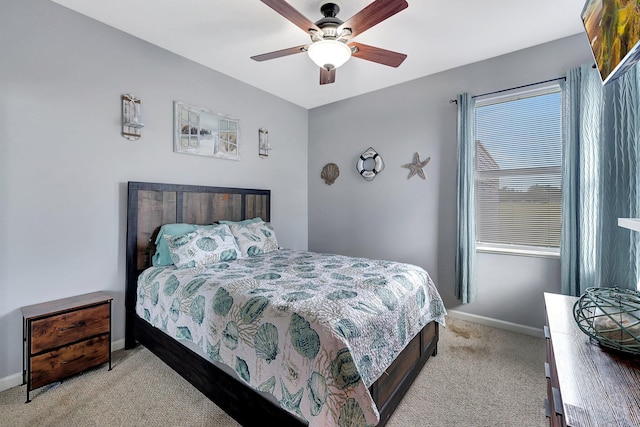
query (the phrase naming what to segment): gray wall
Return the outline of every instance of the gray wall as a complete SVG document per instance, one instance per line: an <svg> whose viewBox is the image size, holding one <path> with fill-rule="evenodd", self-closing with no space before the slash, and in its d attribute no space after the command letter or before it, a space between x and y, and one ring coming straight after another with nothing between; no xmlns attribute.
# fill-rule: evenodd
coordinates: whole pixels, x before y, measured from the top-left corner
<svg viewBox="0 0 640 427"><path fill-rule="evenodd" d="M124 337L125 228L126 224L126 184L127 180L272 189L272 219L282 246L307 250L307 153L308 111L45 0L3 0L0 16L0 255L0 381L21 372L21 306L103 289L114 295L113 325L115 341ZM241 162L172 153L172 100L179 100L240 118ZM133 143L120 136L120 94L131 92L142 99L143 138ZM258 127L267 127L274 150L267 160L258 158Z"/></svg>
<svg viewBox="0 0 640 427"><path fill-rule="evenodd" d="M462 306L455 297L454 280L456 197L456 105L448 103L459 93L481 94L563 76L567 69L592 60L587 39L582 34L419 79L379 91L310 110L309 117L309 250L410 262L422 266L432 275L449 309L541 329L544 322L543 291L560 292L559 259L538 258L480 253L477 258L478 297L475 303ZM362 179L355 170L356 158L370 146L383 156L386 169L370 183ZM421 159L432 157L426 168L426 182L415 176L407 181L408 170L400 165L412 162L413 152L419 152ZM329 161L340 166L341 176L329 187L320 178L321 169Z"/></svg>
<svg viewBox="0 0 640 427"><path fill-rule="evenodd" d="M478 94L560 76L570 67L592 60L585 37L579 35L308 111L44 0L3 1L0 19L1 58L0 69L0 381L21 371L21 306L97 290L106 290L114 294L114 340L124 337L124 261L126 213L126 182L131 180L272 189L272 219L282 246L410 262L426 267L438 285L448 308L535 327L543 324L542 291L559 291L559 260L484 254L478 256L479 301L460 307L453 294L454 237L455 233L456 108L447 101L462 91ZM241 158L238 162L172 153L172 100L179 100L238 117L241 121ZM120 95L131 91L143 100L143 139L133 143L120 137ZM356 158L371 145L383 156L387 167L373 182L365 182L355 171ZM426 168L427 180L407 179L408 170L399 166L411 162L414 151L432 159ZM274 149L266 161L257 157L257 128L268 127ZM342 174L331 187L319 179L323 164L337 162Z"/></svg>

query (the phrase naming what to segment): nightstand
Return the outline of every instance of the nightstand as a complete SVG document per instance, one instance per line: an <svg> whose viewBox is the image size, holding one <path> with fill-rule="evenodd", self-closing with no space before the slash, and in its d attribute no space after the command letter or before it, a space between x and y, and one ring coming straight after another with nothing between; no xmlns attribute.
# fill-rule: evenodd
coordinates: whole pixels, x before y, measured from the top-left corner
<svg viewBox="0 0 640 427"><path fill-rule="evenodd" d="M27 383L27 399L25 403L30 402L29 393L35 389L108 362L111 371L111 303L113 298L105 292L94 292L88 294L22 307L23 325L23 384Z"/></svg>

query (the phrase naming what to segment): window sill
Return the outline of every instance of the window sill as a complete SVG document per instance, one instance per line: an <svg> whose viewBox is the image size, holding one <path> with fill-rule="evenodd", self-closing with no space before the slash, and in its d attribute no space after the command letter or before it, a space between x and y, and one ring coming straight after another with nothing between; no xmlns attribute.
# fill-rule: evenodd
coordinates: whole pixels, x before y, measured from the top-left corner
<svg viewBox="0 0 640 427"><path fill-rule="evenodd" d="M506 247L490 245L476 245L476 252L481 253L487 253L518 256L535 257L558 259L560 258L560 254L558 250L547 250L539 248Z"/></svg>

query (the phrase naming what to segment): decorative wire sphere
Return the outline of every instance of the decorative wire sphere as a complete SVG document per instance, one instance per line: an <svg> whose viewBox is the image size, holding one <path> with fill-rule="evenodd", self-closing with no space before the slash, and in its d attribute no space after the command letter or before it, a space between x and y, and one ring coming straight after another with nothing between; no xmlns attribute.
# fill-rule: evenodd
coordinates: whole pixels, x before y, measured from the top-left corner
<svg viewBox="0 0 640 427"><path fill-rule="evenodd" d="M620 351L633 354L640 354L640 293L636 291L616 288L588 288L574 305L573 314L578 326L583 332L602 345Z"/></svg>

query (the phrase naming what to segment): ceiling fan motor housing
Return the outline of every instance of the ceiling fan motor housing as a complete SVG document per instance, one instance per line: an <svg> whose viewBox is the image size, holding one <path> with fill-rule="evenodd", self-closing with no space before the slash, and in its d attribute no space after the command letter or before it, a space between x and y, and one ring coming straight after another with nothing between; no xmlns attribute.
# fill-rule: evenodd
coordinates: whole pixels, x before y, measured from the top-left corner
<svg viewBox="0 0 640 427"><path fill-rule="evenodd" d="M320 10L324 17L316 22L315 25L321 29L323 33L323 38L334 39L339 37L337 30L339 26L343 24L343 21L337 18L340 8L339 4L334 1L325 2L321 3Z"/></svg>

